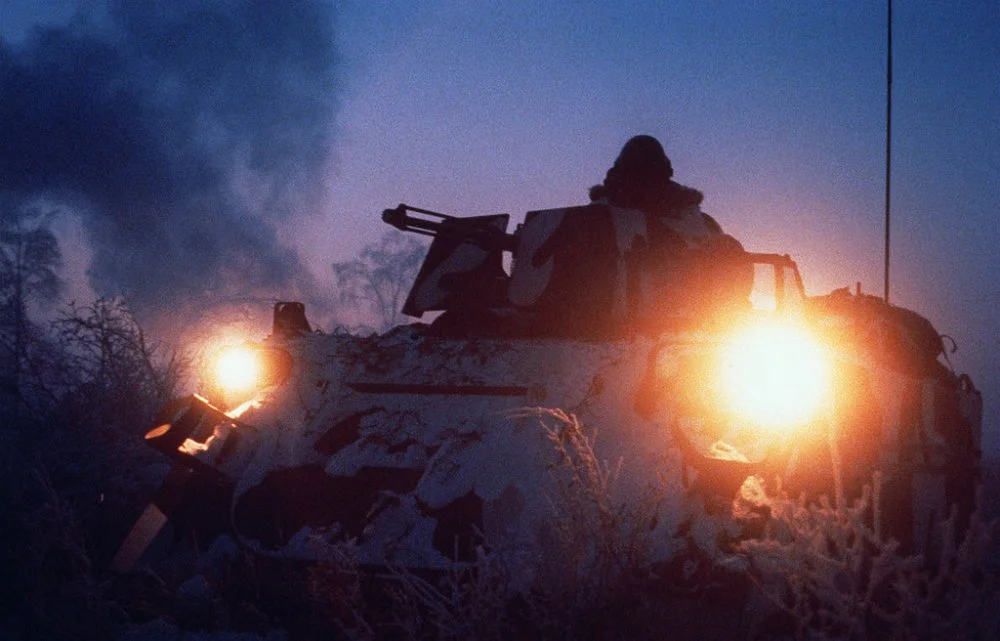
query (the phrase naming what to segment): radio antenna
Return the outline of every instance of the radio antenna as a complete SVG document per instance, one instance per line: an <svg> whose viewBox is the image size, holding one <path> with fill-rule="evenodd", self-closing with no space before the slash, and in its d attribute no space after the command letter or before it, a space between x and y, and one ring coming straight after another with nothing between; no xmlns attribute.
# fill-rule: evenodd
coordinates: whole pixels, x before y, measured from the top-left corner
<svg viewBox="0 0 1000 641"><path fill-rule="evenodd" d="M890 188L891 170L891 128L892 106L892 0L887 0L887 57L886 80L886 123L885 166L885 209L884 216L885 220L884 259L884 300L887 305L890 299L890 232L891 192Z"/></svg>

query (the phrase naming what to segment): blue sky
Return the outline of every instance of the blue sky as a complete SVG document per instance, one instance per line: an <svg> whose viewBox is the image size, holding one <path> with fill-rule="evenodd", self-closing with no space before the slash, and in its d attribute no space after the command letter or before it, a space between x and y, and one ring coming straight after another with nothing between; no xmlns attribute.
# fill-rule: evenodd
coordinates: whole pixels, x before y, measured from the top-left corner
<svg viewBox="0 0 1000 641"><path fill-rule="evenodd" d="M885 113L886 15L884 3L864 1L633 2L553 3L481 1L384 2L352 0L337 4L334 16L340 86L321 203L277 226L278 237L301 252L320 282L329 277L328 263L348 257L383 231L378 212L401 201L454 214L513 213L586 202L587 187L600 181L625 139L640 132L658 136L673 161L676 180L705 192L704 208L750 250L789 253L797 260L811 294L860 282L868 293L882 293ZM1000 347L1000 65L1000 4L994 0L920 1L894 2L892 301L922 313L958 342L957 368L971 373L987 394L990 448L999 451ZM9 0L0 9L0 33L15 43L34 21L63 22L74 12L74 2Z"/></svg>

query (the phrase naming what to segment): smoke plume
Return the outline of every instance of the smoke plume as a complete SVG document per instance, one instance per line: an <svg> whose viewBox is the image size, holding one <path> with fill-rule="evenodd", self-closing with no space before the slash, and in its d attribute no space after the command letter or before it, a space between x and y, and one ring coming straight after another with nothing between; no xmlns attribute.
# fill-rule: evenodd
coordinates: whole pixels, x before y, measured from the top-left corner
<svg viewBox="0 0 1000 641"><path fill-rule="evenodd" d="M338 95L333 8L331 2L272 0L187 0L167 2L119 0L59 28L37 28L18 46L0 41L0 198L25 205L42 198L79 213L93 254L87 277L98 294L124 293L137 310L153 313L191 302L300 294L311 280L295 251L280 244L276 230L317 202L320 172L326 161Z"/></svg>

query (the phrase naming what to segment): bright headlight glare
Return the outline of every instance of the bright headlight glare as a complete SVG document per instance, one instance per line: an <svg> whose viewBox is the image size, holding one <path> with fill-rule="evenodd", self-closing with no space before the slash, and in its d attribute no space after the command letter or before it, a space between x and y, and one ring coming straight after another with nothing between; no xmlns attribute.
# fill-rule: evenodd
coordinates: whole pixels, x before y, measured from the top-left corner
<svg viewBox="0 0 1000 641"><path fill-rule="evenodd" d="M224 349L219 355L215 364L215 375L216 383L227 392L241 392L250 390L257 386L262 375L262 367L259 356L254 349L243 346L232 346Z"/></svg>
<svg viewBox="0 0 1000 641"><path fill-rule="evenodd" d="M832 383L830 359L824 347L804 329L789 323L756 324L733 337L725 346L721 355L720 387L729 410L758 427L773 429L787 428L807 422L817 416L828 398Z"/></svg>

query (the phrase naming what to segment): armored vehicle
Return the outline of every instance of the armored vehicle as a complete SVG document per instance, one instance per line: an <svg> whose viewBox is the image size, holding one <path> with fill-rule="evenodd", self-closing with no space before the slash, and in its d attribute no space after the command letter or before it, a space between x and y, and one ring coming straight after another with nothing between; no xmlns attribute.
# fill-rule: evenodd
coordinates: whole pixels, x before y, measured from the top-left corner
<svg viewBox="0 0 1000 641"><path fill-rule="evenodd" d="M668 559L689 542L708 550L742 534L725 521L734 497L748 478L781 479L783 490L846 505L877 479L888 528L906 550L924 551L953 507L967 515L977 481L982 401L971 379L950 369L941 335L920 315L848 289L807 298L796 264L786 255L747 252L703 213L667 219L595 202L586 206L530 212L512 234L507 215L454 217L403 205L383 213L385 223L434 237L402 312L421 320L375 336L312 332L300 303L277 303L271 336L245 349L247 361L236 371L256 374L251 387L185 398L170 404L146 440L176 461L174 471L120 550L114 565L122 569L135 563L165 519L181 510L184 483L211 478L216 525L259 553L308 557L315 541L353 540L361 563L432 567L473 560L477 547L521 549L544 543L565 502L599 484L610 502L648 512L655 557Z"/></svg>

